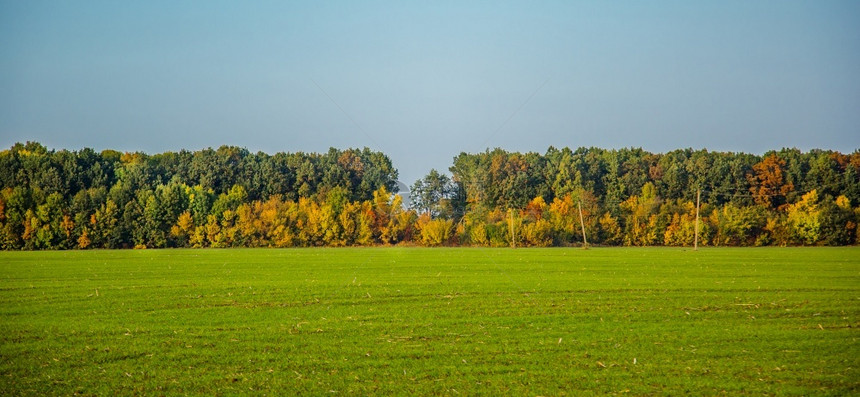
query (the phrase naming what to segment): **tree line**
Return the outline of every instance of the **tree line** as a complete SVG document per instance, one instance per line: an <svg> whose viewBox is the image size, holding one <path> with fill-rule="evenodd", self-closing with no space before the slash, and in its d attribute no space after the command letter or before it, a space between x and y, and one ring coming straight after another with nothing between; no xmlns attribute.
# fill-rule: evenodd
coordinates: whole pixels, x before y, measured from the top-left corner
<svg viewBox="0 0 860 397"><path fill-rule="evenodd" d="M452 221L452 238L456 244L501 246L510 244L538 246L561 246L583 243L581 230L584 226L587 240L596 244L645 246L654 245L691 246L695 237L697 195L701 196L699 244L720 246L807 245L845 245L857 243L860 214L860 150L848 155L833 151L785 149L758 155L682 149L661 154L633 148L614 150L596 148L560 149L550 147L545 154L508 152L500 149L473 154L462 153L454 158L450 178L433 170L413 186L413 208L422 213Z"/></svg>
<svg viewBox="0 0 860 397"><path fill-rule="evenodd" d="M347 203L371 204L380 195L393 200L387 192L396 188L397 173L388 156L368 149L330 150L326 153L251 153L242 148L227 146L196 151L169 152L153 155L106 150L99 152L90 149L53 151L34 141L15 145L0 153L0 243L3 249L42 249L160 247L195 247L324 245L333 244L335 240L323 240L313 229L328 228L320 219L321 205L327 202L340 214ZM292 215L292 225L282 224ZM344 245L354 242L344 237ZM263 231L270 226L280 230Z"/></svg>
<svg viewBox="0 0 860 397"><path fill-rule="evenodd" d="M367 149L331 150L325 153L252 153L238 147L160 153L153 155L105 150L51 150L38 143L27 141L0 152L0 245L4 250L53 249L200 247L278 247L400 244L490 246L564 246L581 244L583 227L590 244L691 246L696 232L697 192L700 196L699 245L856 245L860 215L860 150L848 155L833 151L785 149L758 155L685 149L659 154L637 149L549 148L545 154L508 152L500 149L456 155L448 176L433 169L412 185L408 209L396 193L397 172L387 155Z"/></svg>

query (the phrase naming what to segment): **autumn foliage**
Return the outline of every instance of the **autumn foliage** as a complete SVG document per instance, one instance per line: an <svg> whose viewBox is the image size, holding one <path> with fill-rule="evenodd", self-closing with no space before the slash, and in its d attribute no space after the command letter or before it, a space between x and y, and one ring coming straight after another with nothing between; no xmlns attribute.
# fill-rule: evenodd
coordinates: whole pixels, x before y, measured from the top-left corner
<svg viewBox="0 0 860 397"><path fill-rule="evenodd" d="M698 232L699 245L856 245L860 215L860 151L850 155L818 150L805 153L790 149L759 155L683 150L658 155L638 149L549 149L545 154L508 152L501 150L455 156L450 177L434 170L413 185L413 200L408 207L394 191L397 172L384 154L367 150L331 150L325 154L300 153L254 154L234 147L152 155L109 151L51 151L37 143L26 143L0 152L0 246L5 250L194 247L333 247L405 244L491 246L566 246L583 244L583 229L589 244L643 246L691 246ZM697 212L696 191L702 194Z"/></svg>

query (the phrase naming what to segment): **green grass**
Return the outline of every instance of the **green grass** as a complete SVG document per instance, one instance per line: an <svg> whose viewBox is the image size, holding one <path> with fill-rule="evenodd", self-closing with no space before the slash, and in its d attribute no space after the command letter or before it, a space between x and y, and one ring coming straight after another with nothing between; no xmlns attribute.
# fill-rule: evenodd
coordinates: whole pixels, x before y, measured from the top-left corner
<svg viewBox="0 0 860 397"><path fill-rule="evenodd" d="M688 250L597 248L591 249L359 248L355 249L93 251L0 253L0 395L142 394L371 394L554 395L611 394L846 395L860 393L860 248L745 248Z"/></svg>

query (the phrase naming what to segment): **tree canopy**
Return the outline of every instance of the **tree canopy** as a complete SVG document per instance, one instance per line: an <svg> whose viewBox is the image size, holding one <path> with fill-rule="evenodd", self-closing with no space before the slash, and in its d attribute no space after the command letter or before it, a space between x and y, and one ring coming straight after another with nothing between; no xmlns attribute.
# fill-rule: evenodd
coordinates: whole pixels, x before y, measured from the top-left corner
<svg viewBox="0 0 860 397"><path fill-rule="evenodd" d="M836 151L784 149L759 155L686 149L654 154L641 149L549 148L544 154L510 152L500 149L458 154L449 169L451 176L433 170L412 185L410 209L404 208L396 190L397 171L386 154L365 149L331 150L325 153L252 153L237 147L147 154L103 150L51 150L38 143L27 141L0 152L0 246L4 249L70 249L142 247L274 247L397 244L503 246L568 246L582 243L581 229L585 229L589 243L608 245L692 245L696 226L696 194L700 191L699 243L705 245L856 245L860 212L860 151L845 155Z"/></svg>

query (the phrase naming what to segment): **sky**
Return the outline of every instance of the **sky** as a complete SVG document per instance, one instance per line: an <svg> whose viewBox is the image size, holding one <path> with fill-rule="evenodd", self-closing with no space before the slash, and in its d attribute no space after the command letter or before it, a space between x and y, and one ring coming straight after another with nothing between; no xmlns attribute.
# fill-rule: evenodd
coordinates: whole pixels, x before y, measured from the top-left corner
<svg viewBox="0 0 860 397"><path fill-rule="evenodd" d="M446 172L456 154L496 148L544 153L548 147L641 147L654 153L686 148L755 153L786 147L831 149L851 153L860 147L860 1L500 1L137 1L78 1L0 0L0 147L9 148L16 142L37 141L53 149L109 149L154 153L230 145L271 153L368 147L388 153L407 186L433 168Z"/></svg>

